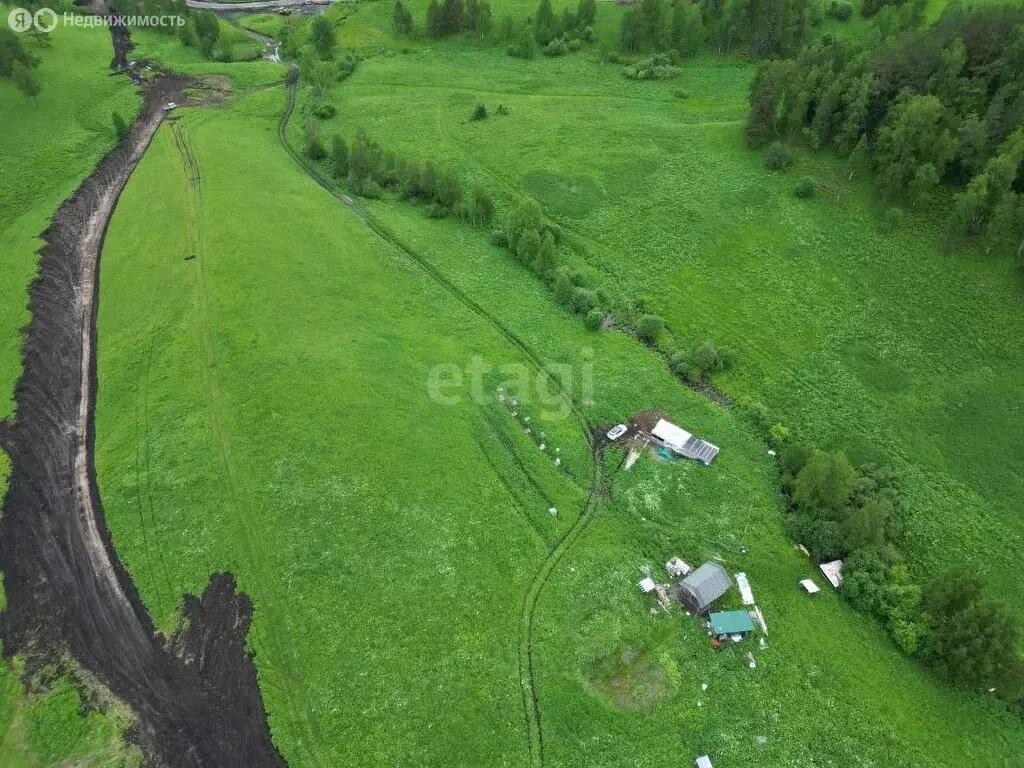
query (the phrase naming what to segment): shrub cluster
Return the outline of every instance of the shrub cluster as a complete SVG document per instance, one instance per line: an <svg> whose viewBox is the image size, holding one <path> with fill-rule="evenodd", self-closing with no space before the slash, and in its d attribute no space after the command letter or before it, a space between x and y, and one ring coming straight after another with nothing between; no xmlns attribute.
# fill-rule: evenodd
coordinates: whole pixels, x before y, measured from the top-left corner
<svg viewBox="0 0 1024 768"><path fill-rule="evenodd" d="M336 179L346 179L355 194L372 199L379 198L385 189L392 189L398 199L427 204L426 215L432 218L443 218L453 214L475 226L487 226L494 216L494 202L490 193L483 185L475 184L471 189L468 199L464 199L461 181L455 173L446 169L440 169L431 161L422 162L399 157L393 151L385 149L361 130L350 146L341 135L332 137L330 157L330 171ZM329 156L317 136L317 124L311 121L307 130L306 154L313 160L326 160Z"/></svg>
<svg viewBox="0 0 1024 768"><path fill-rule="evenodd" d="M670 52L674 56L689 56L694 54L706 38L705 18L710 21L712 16L719 14L724 7L693 3L688 0L644 0L624 13L621 17L618 42L621 49L629 54L644 52ZM730 11L730 15L735 16L742 13L745 6L738 6Z"/></svg>
<svg viewBox="0 0 1024 768"><path fill-rule="evenodd" d="M602 328L611 308L610 297L600 288L592 289L590 280L579 270L569 270L562 268L557 271L553 285L556 300L569 311L582 317L587 328L597 332Z"/></svg>
<svg viewBox="0 0 1024 768"><path fill-rule="evenodd" d="M186 15L186 23L178 29L178 40L186 47L196 47L203 58L225 62L231 61L232 55L230 41L220 34L220 22L214 11L204 10Z"/></svg>
<svg viewBox="0 0 1024 768"><path fill-rule="evenodd" d="M670 358L670 368L687 382L694 385L702 382L714 373L726 371L732 368L735 358L733 350L727 347L716 347L713 341L709 340L691 350L678 352Z"/></svg>
<svg viewBox="0 0 1024 768"><path fill-rule="evenodd" d="M527 266L536 274L548 283L555 278L558 262L556 249L561 236L559 229L544 222L542 211L538 203L531 198L522 198L515 205L509 218L500 234L494 239L506 247L519 262Z"/></svg>
<svg viewBox="0 0 1024 768"><path fill-rule="evenodd" d="M472 31L482 36L487 34L491 26L492 10L488 0L444 0L443 5L436 0L430 0L426 15L426 31L431 38L438 38L464 31ZM404 13L399 24L399 12L396 4L395 17L395 30L409 35L412 31L411 17L406 24Z"/></svg>
<svg viewBox="0 0 1024 768"><path fill-rule="evenodd" d="M846 21L850 19L853 13L853 4L847 0L830 0L826 7L826 13L840 21Z"/></svg>
<svg viewBox="0 0 1024 768"><path fill-rule="evenodd" d="M508 14L502 21L501 37L508 42L507 52L510 56L527 59L534 57L538 48L548 57L559 57L579 50L584 42L592 42L594 38L592 25L596 17L596 0L580 0L576 8L567 7L556 17L550 0L541 0L533 20L518 21Z"/></svg>
<svg viewBox="0 0 1024 768"><path fill-rule="evenodd" d="M773 142L764 152L763 160L766 167L772 170L779 171L786 170L794 164L795 158L793 151L789 146L780 142Z"/></svg>
<svg viewBox="0 0 1024 768"><path fill-rule="evenodd" d="M643 59L622 69L624 76L630 79L641 80L661 80L675 78L681 70L672 64L671 58L665 54L655 54L654 56Z"/></svg>
<svg viewBox="0 0 1024 768"><path fill-rule="evenodd" d="M817 184L814 178L810 176L803 176L794 189L794 195L799 198L808 199L815 197Z"/></svg>
<svg viewBox="0 0 1024 768"><path fill-rule="evenodd" d="M659 315L653 314L644 314L639 318L636 328L639 338L645 342L651 344L655 344L661 336L664 330L665 326L663 319Z"/></svg>

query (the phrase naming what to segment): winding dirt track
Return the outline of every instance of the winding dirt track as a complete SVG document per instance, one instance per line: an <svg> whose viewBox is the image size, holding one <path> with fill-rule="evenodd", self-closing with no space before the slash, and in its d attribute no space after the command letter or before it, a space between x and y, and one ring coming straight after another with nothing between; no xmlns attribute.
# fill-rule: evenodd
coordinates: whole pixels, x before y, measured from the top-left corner
<svg viewBox="0 0 1024 768"><path fill-rule="evenodd" d="M519 619L518 657L519 679L522 690L527 739L531 766L537 768L544 764L544 738L536 683L533 643L533 626L536 607L542 591L555 567L590 526L597 514L600 505L599 498L606 490L600 449L585 415L571 397L571 393L565 393L571 405L571 411L591 447L591 471L587 496L573 524L549 549L534 576L524 596ZM521 353L536 371L543 371L544 364L540 357L510 329L454 284L428 260L407 245L368 211L322 176L319 171L291 146L287 138L287 127L295 107L299 68L290 63L286 84L286 104L278 125L279 140L286 151L318 185L353 211L375 233L402 252L451 295L496 329L501 336Z"/></svg>
<svg viewBox="0 0 1024 768"><path fill-rule="evenodd" d="M0 436L12 463L9 486L0 523L0 568L4 573L8 607L0 616L0 635L6 656L21 655L34 667L70 656L130 706L137 717L137 736L152 763L171 766L284 766L271 741L252 662L244 647L253 607L247 596L236 593L233 576L215 574L202 598L186 597L182 607L183 628L166 644L160 639L112 545L102 511L94 470L94 409L96 390L96 320L100 250L116 201L163 119L164 102L182 100L187 80L165 75L145 85L143 109L121 142L56 213L43 238L39 274L29 288L30 321L23 346L24 370L15 390L16 419ZM116 63L126 40L114 36Z"/></svg>

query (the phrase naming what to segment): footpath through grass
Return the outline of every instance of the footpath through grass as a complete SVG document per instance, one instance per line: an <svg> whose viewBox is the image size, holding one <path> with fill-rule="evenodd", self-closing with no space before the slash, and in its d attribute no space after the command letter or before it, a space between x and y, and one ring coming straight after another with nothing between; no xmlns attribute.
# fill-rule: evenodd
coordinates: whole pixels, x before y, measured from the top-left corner
<svg viewBox="0 0 1024 768"><path fill-rule="evenodd" d="M444 287L310 181L276 142L283 92L272 88L216 110L185 110L175 126L163 126L120 202L103 253L97 440L99 480L116 545L157 622L169 628L183 592L200 592L212 571L231 569L256 603L251 641L275 740L291 766L361 764L525 766L529 761L517 644L523 597L552 543L568 529L588 490L588 445L573 420L538 422L565 457L571 478L555 468L498 404L470 399L467 383L443 389L458 402L441 404L428 385L439 364L466 368L476 358L496 371L483 377L488 393L524 354L496 331L495 319L542 361L568 364L588 421L605 427L645 408L666 407L677 421L724 447L713 468L642 460L630 474L613 474L621 456L608 457L611 485L601 492L597 517L550 574L533 615L532 647L547 766L647 764L712 751L727 765L1004 766L1024 749L1021 725L985 701L943 687L902 659L881 633L832 594L806 601L794 586L813 566L794 552L781 531L774 470L763 446L736 419L673 381L661 359L621 333L591 334L554 305L545 289L479 233L453 221L428 221L419 207L381 201L368 207L403 243L452 282ZM670 553L698 562L716 554L749 573L772 634L755 670L748 670L741 650L713 655L701 630L680 612L654 617L635 586L642 563L659 568ZM743 559L716 542L749 547ZM484 310L470 311L462 294Z"/></svg>

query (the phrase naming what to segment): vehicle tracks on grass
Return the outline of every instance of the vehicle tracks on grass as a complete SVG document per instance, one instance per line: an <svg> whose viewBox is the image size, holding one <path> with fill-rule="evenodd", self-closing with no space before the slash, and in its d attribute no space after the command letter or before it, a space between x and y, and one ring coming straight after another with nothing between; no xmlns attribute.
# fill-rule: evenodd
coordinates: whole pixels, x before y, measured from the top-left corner
<svg viewBox="0 0 1024 768"><path fill-rule="evenodd" d="M186 127L190 130L196 127L198 120L185 118L173 121L172 134L184 168L188 187L186 224L195 293L198 300L200 323L199 344L203 359L202 376L217 453L229 498L229 502L246 558L254 576L252 586L258 608L268 613L273 631L265 632L256 627L255 632L259 643L272 651L268 660L277 673L294 724L303 734L300 741L311 764L319 766L331 765L319 752L318 745L322 743L318 720L307 699L301 673L295 660L289 622L281 612L268 587L274 578L261 545L251 535L247 512L256 508L248 491L250 485L244 470L235 457L227 424L227 411L220 385L218 360L214 349L203 220L203 176Z"/></svg>
<svg viewBox="0 0 1024 768"><path fill-rule="evenodd" d="M136 431L137 435L135 455L135 495L146 560L161 612L173 610L174 596L184 591L172 586L163 549L158 532L152 486L152 476L150 458L151 448L147 439L150 427L149 408L151 371L155 342L151 335L148 345L144 347L139 365L138 386L136 396ZM162 579L166 589L165 593L155 572L159 561Z"/></svg>
<svg viewBox="0 0 1024 768"><path fill-rule="evenodd" d="M590 447L591 469L586 499L573 523L552 546L536 572L524 596L519 619L519 638L517 648L519 678L523 699L527 741L531 767L536 768L544 763L544 738L536 682L536 669L533 642L534 617L539 597L556 566L591 525L598 512L603 480L600 451L586 416L572 398L572 393L562 389L573 415ZM287 127L296 106L298 68L290 63L286 83L286 103L278 124L279 141L285 150L315 183L354 212L364 224L385 241L402 252L449 294L497 331L500 336L520 353L537 372L543 372L546 367L539 356L509 328L458 287L428 260L402 241L368 211L326 179L315 166L305 160L291 145L287 137Z"/></svg>

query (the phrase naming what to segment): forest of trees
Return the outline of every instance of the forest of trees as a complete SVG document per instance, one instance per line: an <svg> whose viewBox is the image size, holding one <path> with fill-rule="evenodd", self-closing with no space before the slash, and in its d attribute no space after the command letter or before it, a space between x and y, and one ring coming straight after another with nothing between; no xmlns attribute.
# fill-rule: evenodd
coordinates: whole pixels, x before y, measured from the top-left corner
<svg viewBox="0 0 1024 768"><path fill-rule="evenodd" d="M488 0L444 0L443 5L436 0L432 0L427 8L425 28L429 37L438 38L464 31L474 31L483 36L487 34L491 25L491 7ZM412 18L401 0L397 0L394 17L394 27L397 33L412 34L414 30Z"/></svg>
<svg viewBox="0 0 1024 768"><path fill-rule="evenodd" d="M849 156L850 173L870 173L888 205L926 205L944 187L956 192L947 232L949 244L964 238L981 239L988 248L1024 255L1024 173L1024 5L993 5L966 9L955 3L930 27L921 26L920 3L901 8L883 7L868 38L855 44L826 38L806 47L797 57L763 62L751 89L751 108L745 138L755 148L777 139L805 141L815 148L830 148Z"/></svg>
<svg viewBox="0 0 1024 768"><path fill-rule="evenodd" d="M0 77L10 78L19 90L34 103L36 96L40 93L41 87L34 70L42 61L41 57L32 53L22 40L32 40L36 45L36 50L48 48L51 44L50 33L42 31L34 26L26 32L20 34L14 32L6 22L6 11L4 11L5 21L0 28ZM27 2L19 2L17 6L33 14L45 5L41 0L27 0Z"/></svg>
<svg viewBox="0 0 1024 768"><path fill-rule="evenodd" d="M808 17L808 0L702 0L697 4L684 0L642 0L641 4L632 6L622 17L619 34L620 48L628 53L677 51L682 55L692 55L705 40L710 40L721 54L741 45L747 46L753 56L762 57L796 54L804 38Z"/></svg>
<svg viewBox="0 0 1024 768"><path fill-rule="evenodd" d="M34 55L27 50L19 38L8 26L4 25L0 29L0 77L10 78L24 95L33 101L40 91L40 86L33 70L40 62L40 58Z"/></svg>

